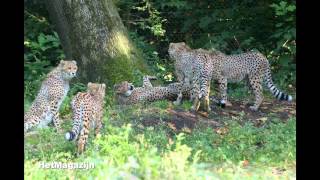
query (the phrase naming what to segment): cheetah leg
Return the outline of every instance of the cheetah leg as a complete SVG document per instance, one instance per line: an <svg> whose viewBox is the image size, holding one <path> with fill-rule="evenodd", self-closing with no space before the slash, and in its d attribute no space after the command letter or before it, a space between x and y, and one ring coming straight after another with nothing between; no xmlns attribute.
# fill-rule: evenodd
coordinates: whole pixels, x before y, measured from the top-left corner
<svg viewBox="0 0 320 180"><path fill-rule="evenodd" d="M83 129L81 130L78 142L78 146L77 155L79 155L83 153L84 151L85 146L87 141L88 136L88 132L85 128L81 128Z"/></svg>
<svg viewBox="0 0 320 180"><path fill-rule="evenodd" d="M210 92L210 82L208 85L208 90L207 94L204 98L204 110L209 113L211 111L210 104L209 96Z"/></svg>
<svg viewBox="0 0 320 180"><path fill-rule="evenodd" d="M185 79L183 81L182 85L182 89L178 95L177 99L175 99L177 100L172 103L175 105L180 105L182 101L183 95L183 93L181 93L190 87L190 82L189 78L185 77Z"/></svg>
<svg viewBox="0 0 320 180"><path fill-rule="evenodd" d="M41 119L35 116L31 116L28 121L24 122L24 134L26 134L31 129L36 126L40 123Z"/></svg>
<svg viewBox="0 0 320 180"><path fill-rule="evenodd" d="M102 125L102 116L104 115L100 114L99 114L98 118L96 120L95 132L95 136L97 136L100 132Z"/></svg>
<svg viewBox="0 0 320 180"><path fill-rule="evenodd" d="M199 94L199 90L197 86L195 84L192 91L192 94L194 94L193 106L191 108L192 111L196 112L198 111L200 106L200 102L198 94Z"/></svg>
<svg viewBox="0 0 320 180"><path fill-rule="evenodd" d="M78 142L78 148L77 155L79 155L83 153L87 142L89 131L90 121L89 123L90 119L90 116L88 112L84 112L83 121L83 128L81 130Z"/></svg>
<svg viewBox="0 0 320 180"><path fill-rule="evenodd" d="M59 133L62 133L61 124L61 119L59 117L59 112L55 112L53 116L53 123Z"/></svg>
<svg viewBox="0 0 320 180"><path fill-rule="evenodd" d="M193 102L195 98L195 96L191 93L190 95L189 102Z"/></svg>
<svg viewBox="0 0 320 180"><path fill-rule="evenodd" d="M197 112L199 109L200 105L200 101L198 97L195 97L193 105L191 108L192 111Z"/></svg>
<svg viewBox="0 0 320 180"><path fill-rule="evenodd" d="M51 103L50 109L53 116L52 115L52 120L54 125L58 132L58 133L62 133L62 130L60 125L61 123L61 121L59 117L59 111L58 113L59 107L59 106L58 102L55 102Z"/></svg>
<svg viewBox="0 0 320 180"><path fill-rule="evenodd" d="M183 94L182 96L182 92L181 91L178 95L177 99L175 99L177 100L172 103L175 105L180 105L182 100Z"/></svg>
<svg viewBox="0 0 320 180"><path fill-rule="evenodd" d="M192 87L194 88L191 88L190 92L189 90L190 93L189 102L193 102L195 99L197 95L197 91L194 91L195 86ZM191 86L189 82L188 90L189 89L190 89L190 85Z"/></svg>
<svg viewBox="0 0 320 180"><path fill-rule="evenodd" d="M143 79L143 88L152 88L153 86L150 81L151 80L153 80L158 79L154 76L144 76Z"/></svg>
<svg viewBox="0 0 320 180"><path fill-rule="evenodd" d="M196 92L192 90L190 90L190 97L189 101L192 102L193 102L196 96Z"/></svg>
<svg viewBox="0 0 320 180"><path fill-rule="evenodd" d="M47 121L48 120L46 119L51 117L47 115L51 114L50 113L50 106L47 104L41 104L45 107L46 107L42 113L40 114L43 114L39 117L34 115L29 116L27 115L24 116L24 132L26 133L32 129L32 128L36 127L40 128L47 127L47 124L43 123Z"/></svg>
<svg viewBox="0 0 320 180"><path fill-rule="evenodd" d="M255 100L254 105L249 107L251 110L256 111L257 111L263 100L263 95L262 91L261 78L259 77L253 77L249 78L250 85L252 89L255 96Z"/></svg>
<svg viewBox="0 0 320 180"><path fill-rule="evenodd" d="M219 86L220 100L221 98L220 105L221 103L222 107L227 106L232 106L232 105L229 101L228 103L227 96L227 79L225 78L221 78L219 81Z"/></svg>

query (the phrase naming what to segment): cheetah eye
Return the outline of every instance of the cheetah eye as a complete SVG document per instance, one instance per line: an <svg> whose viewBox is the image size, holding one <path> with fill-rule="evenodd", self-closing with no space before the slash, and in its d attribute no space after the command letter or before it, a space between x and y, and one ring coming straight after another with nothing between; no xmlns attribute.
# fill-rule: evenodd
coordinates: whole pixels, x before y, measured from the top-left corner
<svg viewBox="0 0 320 180"><path fill-rule="evenodd" d="M70 70L73 68L69 67L67 68Z"/></svg>

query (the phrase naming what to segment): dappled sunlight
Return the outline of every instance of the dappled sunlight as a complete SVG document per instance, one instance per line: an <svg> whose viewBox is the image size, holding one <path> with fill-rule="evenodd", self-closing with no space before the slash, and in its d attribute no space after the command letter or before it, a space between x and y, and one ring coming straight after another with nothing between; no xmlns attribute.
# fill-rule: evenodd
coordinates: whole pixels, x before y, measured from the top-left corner
<svg viewBox="0 0 320 180"><path fill-rule="evenodd" d="M108 49L112 49L111 56L113 59L115 56L119 56L123 55L127 58L130 58L131 48L130 42L127 37L127 36L122 33L122 32L116 31L118 32L114 32L113 39L112 38L112 43L108 43L110 44L108 45L113 47L107 47L107 51Z"/></svg>

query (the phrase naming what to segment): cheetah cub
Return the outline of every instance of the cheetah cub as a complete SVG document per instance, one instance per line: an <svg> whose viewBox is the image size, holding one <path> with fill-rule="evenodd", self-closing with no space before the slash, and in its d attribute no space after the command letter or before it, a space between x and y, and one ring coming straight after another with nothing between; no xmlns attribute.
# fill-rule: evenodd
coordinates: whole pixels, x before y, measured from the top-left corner
<svg viewBox="0 0 320 180"><path fill-rule="evenodd" d="M157 78L153 76L144 76L143 79L143 86L141 87L134 87L133 84L126 81L114 85L115 96L116 102L120 105L126 105L142 103L147 103L156 101L164 99L172 100L177 98L178 94L180 94L188 97L189 96L189 92L191 88L183 85L182 83L172 83L164 87L158 86L153 86L150 81L150 80L154 80Z"/></svg>
<svg viewBox="0 0 320 180"><path fill-rule="evenodd" d="M87 92L79 92L73 99L71 103L73 114L73 125L72 130L67 132L65 135L65 139L70 141L78 139L78 155L83 152L88 138L90 128L93 127L95 128L95 136L99 133L102 126L103 109L106 85L104 84L91 83L89 82L87 86Z"/></svg>
<svg viewBox="0 0 320 180"><path fill-rule="evenodd" d="M41 128L46 127L52 121L58 132L61 132L59 114L58 112L61 104L67 94L69 90L69 81L76 76L77 68L76 60L67 61L61 60L58 66L51 71L43 82L39 91L29 110L25 113L24 118L24 129L25 135L29 131L34 128Z"/></svg>

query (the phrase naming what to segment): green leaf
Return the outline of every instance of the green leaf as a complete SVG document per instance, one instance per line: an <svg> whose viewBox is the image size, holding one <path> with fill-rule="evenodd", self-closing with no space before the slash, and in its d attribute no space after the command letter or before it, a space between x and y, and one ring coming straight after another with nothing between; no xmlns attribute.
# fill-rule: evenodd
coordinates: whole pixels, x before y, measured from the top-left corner
<svg viewBox="0 0 320 180"><path fill-rule="evenodd" d="M46 43L46 39L44 34L42 32L38 37L38 42L40 46L42 46Z"/></svg>
<svg viewBox="0 0 320 180"><path fill-rule="evenodd" d="M296 8L296 6L294 5L289 5L287 8L288 11L293 12Z"/></svg>
<svg viewBox="0 0 320 180"><path fill-rule="evenodd" d="M287 2L285 1L281 1L280 3L280 7L284 8L287 4Z"/></svg>
<svg viewBox="0 0 320 180"><path fill-rule="evenodd" d="M164 71L166 70L165 67L157 63L157 66L159 70Z"/></svg>

